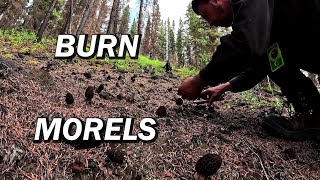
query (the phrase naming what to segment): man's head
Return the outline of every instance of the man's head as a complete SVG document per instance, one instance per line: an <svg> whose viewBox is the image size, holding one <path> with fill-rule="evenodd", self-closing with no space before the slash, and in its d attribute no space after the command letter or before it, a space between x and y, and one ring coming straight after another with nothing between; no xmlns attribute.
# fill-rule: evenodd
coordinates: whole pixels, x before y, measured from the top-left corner
<svg viewBox="0 0 320 180"><path fill-rule="evenodd" d="M195 13L201 16L212 26L219 26L226 27L231 26L233 19L233 13L232 8L230 2L230 0L193 0L192 3L192 8Z"/></svg>

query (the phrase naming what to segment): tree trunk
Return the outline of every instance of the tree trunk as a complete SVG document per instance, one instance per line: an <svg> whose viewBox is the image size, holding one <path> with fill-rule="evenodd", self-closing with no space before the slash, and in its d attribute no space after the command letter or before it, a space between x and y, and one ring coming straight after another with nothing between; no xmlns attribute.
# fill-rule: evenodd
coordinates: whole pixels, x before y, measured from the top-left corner
<svg viewBox="0 0 320 180"><path fill-rule="evenodd" d="M4 11L9 7L9 3L7 2L3 4L0 4L0 17Z"/></svg>
<svg viewBox="0 0 320 180"><path fill-rule="evenodd" d="M60 34L71 34L71 27L73 16L73 0L70 0L69 11L69 13L66 21L65 24L60 32Z"/></svg>
<svg viewBox="0 0 320 180"><path fill-rule="evenodd" d="M143 10L144 0L140 0L140 6L138 20L138 34L142 34L142 21L143 17L142 12Z"/></svg>
<svg viewBox="0 0 320 180"><path fill-rule="evenodd" d="M107 31L107 35L108 34L116 33L117 29L118 12L120 3L120 0L114 0L111 12L109 23Z"/></svg>
<svg viewBox="0 0 320 180"><path fill-rule="evenodd" d="M89 0L86 7L85 8L83 15L77 30L76 34L77 38L81 33L86 22L91 8L92 8L94 1L95 0Z"/></svg>
<svg viewBox="0 0 320 180"><path fill-rule="evenodd" d="M49 19L52 13L57 2L57 0L53 0L51 4L50 8L45 17L45 18L42 23L39 29L37 36L37 42L40 42L42 39L43 34L45 30L47 27Z"/></svg>
<svg viewBox="0 0 320 180"><path fill-rule="evenodd" d="M98 16L97 23L95 25L95 32L96 30L99 34L101 31L102 25L103 23L102 22L104 17L103 13L104 15L104 10L103 6L105 6L105 4L103 4L103 0L100 0L99 8L100 8Z"/></svg>

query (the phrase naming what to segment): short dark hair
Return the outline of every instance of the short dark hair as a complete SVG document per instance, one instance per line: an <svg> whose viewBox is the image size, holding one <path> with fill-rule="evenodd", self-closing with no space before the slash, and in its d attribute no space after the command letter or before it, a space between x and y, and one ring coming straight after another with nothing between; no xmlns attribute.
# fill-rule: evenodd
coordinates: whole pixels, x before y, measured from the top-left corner
<svg viewBox="0 0 320 180"><path fill-rule="evenodd" d="M193 0L192 3L192 8L195 13L199 15L198 6L202 3L206 3L210 1L208 0Z"/></svg>

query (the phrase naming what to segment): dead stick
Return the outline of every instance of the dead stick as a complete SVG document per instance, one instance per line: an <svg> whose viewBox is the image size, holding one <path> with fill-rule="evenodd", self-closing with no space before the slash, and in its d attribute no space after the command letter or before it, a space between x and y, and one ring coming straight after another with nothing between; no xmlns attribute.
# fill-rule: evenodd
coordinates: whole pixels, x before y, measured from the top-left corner
<svg viewBox="0 0 320 180"><path fill-rule="evenodd" d="M269 180L269 178L264 166L262 160L258 154L245 142L247 141L244 141L247 147L257 156L262 167L264 173L267 180Z"/></svg>

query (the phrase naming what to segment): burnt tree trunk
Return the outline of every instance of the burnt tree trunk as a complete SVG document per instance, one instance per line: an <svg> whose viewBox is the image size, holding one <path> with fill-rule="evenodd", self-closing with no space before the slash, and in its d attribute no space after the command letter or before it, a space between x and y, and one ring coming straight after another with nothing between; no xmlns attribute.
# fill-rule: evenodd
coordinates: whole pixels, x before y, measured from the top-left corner
<svg viewBox="0 0 320 180"><path fill-rule="evenodd" d="M1 16L3 12L7 10L9 6L9 3L7 2L0 4L0 16Z"/></svg>
<svg viewBox="0 0 320 180"><path fill-rule="evenodd" d="M57 0L53 0L49 9L49 10L46 15L39 29L37 36L37 42L40 42L42 39L43 34L48 25L49 19L52 13L57 2Z"/></svg>
<svg viewBox="0 0 320 180"><path fill-rule="evenodd" d="M143 10L144 0L140 0L140 6L138 20L138 34L142 34L142 23L143 19L142 21L143 17L142 12Z"/></svg>
<svg viewBox="0 0 320 180"><path fill-rule="evenodd" d="M114 0L111 12L109 23L107 31L107 35L108 34L116 33L117 29L118 13L120 2L120 0Z"/></svg>
<svg viewBox="0 0 320 180"><path fill-rule="evenodd" d="M60 32L60 34L71 34L71 27L73 16L73 0L70 0L69 11L66 22L65 23L65 24Z"/></svg>
<svg viewBox="0 0 320 180"><path fill-rule="evenodd" d="M87 20L91 7L92 8L94 1L95 0L89 0L86 6L81 20L76 33L77 38L81 33Z"/></svg>

